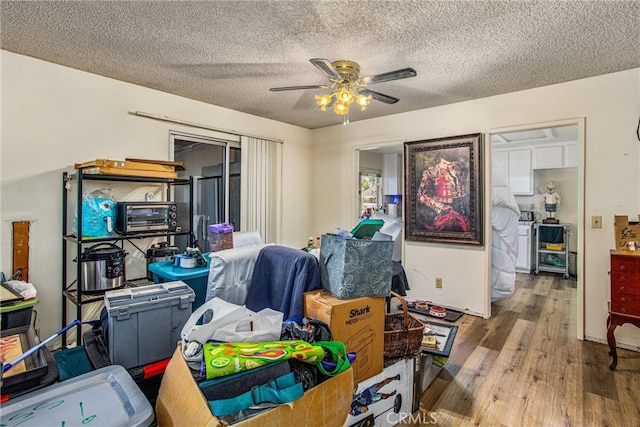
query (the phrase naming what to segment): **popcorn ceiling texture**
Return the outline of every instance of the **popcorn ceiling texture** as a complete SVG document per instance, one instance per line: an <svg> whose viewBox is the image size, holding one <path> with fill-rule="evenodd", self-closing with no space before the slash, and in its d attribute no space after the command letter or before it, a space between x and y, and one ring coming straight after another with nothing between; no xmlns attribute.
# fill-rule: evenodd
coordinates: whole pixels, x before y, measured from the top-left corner
<svg viewBox="0 0 640 427"><path fill-rule="evenodd" d="M183 1L1 1L1 49L200 101L312 129L342 123L342 118L331 112L320 112L313 99L318 90L270 92L269 87L326 84L328 79L308 61L311 57L355 61L361 65L361 77L408 67L416 69L418 77L373 85L371 89L401 99L394 105L373 101L367 110L350 112L351 121L388 115L548 85L640 67L640 2L636 1Z"/></svg>

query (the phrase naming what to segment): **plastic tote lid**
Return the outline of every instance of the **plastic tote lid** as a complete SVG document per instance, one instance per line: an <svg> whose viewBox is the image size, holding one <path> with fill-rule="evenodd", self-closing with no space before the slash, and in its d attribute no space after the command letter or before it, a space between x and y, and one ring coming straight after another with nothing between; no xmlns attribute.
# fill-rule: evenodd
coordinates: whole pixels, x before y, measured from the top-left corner
<svg viewBox="0 0 640 427"><path fill-rule="evenodd" d="M121 365L111 365L15 398L3 403L0 423L4 425L15 425L17 420L28 420L27 425L81 425L81 421L88 425L103 425L128 427L149 426L153 422L154 413L151 405L127 371Z"/></svg>
<svg viewBox="0 0 640 427"><path fill-rule="evenodd" d="M208 226L208 231L214 233L230 233L234 231L234 226L226 223L221 223L219 224L212 224Z"/></svg>
<svg viewBox="0 0 640 427"><path fill-rule="evenodd" d="M351 231L351 232L356 239L371 238L378 231L382 228L384 224L384 220L380 219L366 219L359 222Z"/></svg>

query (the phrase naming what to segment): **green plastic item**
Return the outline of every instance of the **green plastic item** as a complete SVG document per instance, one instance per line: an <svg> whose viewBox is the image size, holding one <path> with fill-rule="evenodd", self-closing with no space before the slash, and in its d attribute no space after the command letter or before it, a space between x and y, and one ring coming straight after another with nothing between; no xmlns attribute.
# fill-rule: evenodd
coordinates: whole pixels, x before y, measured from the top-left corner
<svg viewBox="0 0 640 427"><path fill-rule="evenodd" d="M1 327L3 330L16 328L21 326L25 326L31 324L33 308L40 301L36 298L27 300L17 301L0 305L0 309Z"/></svg>
<svg viewBox="0 0 640 427"><path fill-rule="evenodd" d="M36 298L32 298L34 299L25 300L5 305L0 306L0 314L2 314L20 310L30 308L38 304L39 300Z"/></svg>
<svg viewBox="0 0 640 427"><path fill-rule="evenodd" d="M384 220L380 219L364 219L357 224L352 230L353 237L357 239L372 238L374 234L382 228L384 224Z"/></svg>

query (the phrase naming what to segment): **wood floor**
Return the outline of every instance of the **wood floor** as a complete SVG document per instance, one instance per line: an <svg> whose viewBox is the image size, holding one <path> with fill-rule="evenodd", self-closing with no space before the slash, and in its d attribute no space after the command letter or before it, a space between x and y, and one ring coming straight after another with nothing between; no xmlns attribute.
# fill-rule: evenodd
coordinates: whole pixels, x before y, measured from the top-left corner
<svg viewBox="0 0 640 427"><path fill-rule="evenodd" d="M492 317L488 320L465 314L456 323L459 327L449 360L439 375L421 397L420 411L404 425L468 426L640 426L640 353L618 349L618 365L615 371L609 370L610 359L606 345L576 339L576 283L574 279L563 280L561 275L541 272L539 276L518 274L515 294L492 305Z"/></svg>

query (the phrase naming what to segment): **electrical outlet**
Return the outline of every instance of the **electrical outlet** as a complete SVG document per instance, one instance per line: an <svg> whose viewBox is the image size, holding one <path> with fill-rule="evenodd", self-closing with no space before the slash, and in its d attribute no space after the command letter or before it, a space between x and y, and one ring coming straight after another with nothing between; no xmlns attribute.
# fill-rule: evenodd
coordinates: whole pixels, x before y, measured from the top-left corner
<svg viewBox="0 0 640 427"><path fill-rule="evenodd" d="M530 210L535 210L536 208L536 207L535 203L531 203L530 206Z"/></svg>
<svg viewBox="0 0 640 427"><path fill-rule="evenodd" d="M435 282L435 287L438 288L442 288L442 278L438 277L436 277Z"/></svg>
<svg viewBox="0 0 640 427"><path fill-rule="evenodd" d="M602 228L602 216L592 216L591 219L591 228Z"/></svg>

